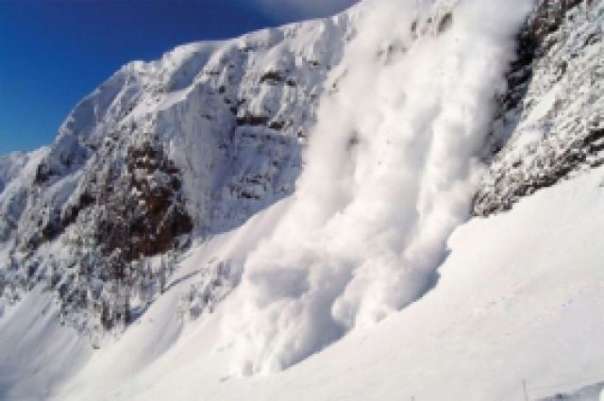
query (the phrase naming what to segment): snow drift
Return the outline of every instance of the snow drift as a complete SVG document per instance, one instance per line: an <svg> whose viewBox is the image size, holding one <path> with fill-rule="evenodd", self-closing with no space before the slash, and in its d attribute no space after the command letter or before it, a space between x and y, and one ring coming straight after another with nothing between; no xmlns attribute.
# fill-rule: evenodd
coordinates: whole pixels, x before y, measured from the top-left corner
<svg viewBox="0 0 604 401"><path fill-rule="evenodd" d="M238 350L235 368L246 375L283 369L317 351L355 327L371 325L420 298L437 280L436 270L447 254L446 241L453 229L466 219L481 167L478 159L493 116L496 95L505 89L505 72L514 56L514 36L532 4L528 0L442 2L438 1L366 1L360 11L359 30L332 78L334 91L323 99L305 161L305 169L299 179L294 199L271 237L261 243L247 260L234 308L228 313L225 327Z"/></svg>

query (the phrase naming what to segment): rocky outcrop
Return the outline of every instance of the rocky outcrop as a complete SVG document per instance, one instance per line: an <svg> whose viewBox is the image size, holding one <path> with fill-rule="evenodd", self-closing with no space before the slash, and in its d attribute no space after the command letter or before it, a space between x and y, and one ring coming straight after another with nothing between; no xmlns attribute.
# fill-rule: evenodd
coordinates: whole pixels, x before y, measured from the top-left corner
<svg viewBox="0 0 604 401"><path fill-rule="evenodd" d="M490 149L488 172L475 198L473 210L475 215L484 216L508 209L521 198L558 182L583 169L595 167L604 163L603 142L604 116L602 112L604 104L604 74L602 34L604 3L597 0L586 1L570 0L552 2L540 1L519 35L518 56L508 76L508 91L501 99L501 110L495 123Z"/></svg>
<svg viewBox="0 0 604 401"><path fill-rule="evenodd" d="M97 203L105 206L96 225L96 239L107 255L118 249L125 254L128 261L161 254L178 247L178 237L190 234L193 228L192 219L187 213L182 192L181 172L165 154L156 136L149 135L143 143L129 147L127 151L125 172L114 182L102 182L98 196ZM122 190L129 187L129 191Z"/></svg>

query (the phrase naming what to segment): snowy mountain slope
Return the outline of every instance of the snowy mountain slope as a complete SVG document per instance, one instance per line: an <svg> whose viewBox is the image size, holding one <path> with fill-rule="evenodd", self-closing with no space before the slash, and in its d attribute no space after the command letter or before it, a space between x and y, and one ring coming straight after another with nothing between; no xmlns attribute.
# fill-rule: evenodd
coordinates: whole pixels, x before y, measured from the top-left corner
<svg viewBox="0 0 604 401"><path fill-rule="evenodd" d="M125 66L78 105L65 121L54 144L28 169L22 170L14 181L17 189L0 193L0 207L5 217L2 227L4 249L5 281L27 289L34 281L49 282L49 287L59 291L65 317L92 304L91 318L74 317L85 330L97 332L100 326L111 328L129 319L129 286L160 287L164 270L157 262L144 271L130 266L130 262L183 248L191 237L204 237L238 226L255 212L292 192L301 164L300 153L309 129L314 123L319 96L325 89L328 72L339 61L345 41L353 33L349 21L355 15L346 13L333 18L262 31L226 42L200 43L182 46L151 63L134 62ZM8 303L18 297L17 289L11 289ZM153 298L158 291L152 288L144 298Z"/></svg>
<svg viewBox="0 0 604 401"><path fill-rule="evenodd" d="M476 219L457 230L450 242L451 252L440 271L442 276L437 286L421 300L374 327L358 330L318 354L279 374L262 377L238 378L228 374L233 347L216 342L227 304L215 313L186 325L177 339L166 349L165 340L172 326L166 324L179 297L178 291L167 293L121 340L92 356L86 366L55 395L55 400L219 400L236 399L265 400L277 398L281 400L388 400L392 399L493 401L522 399L522 379L527 381L531 400L579 388L604 374L601 339L604 332L602 292L604 278L601 266L604 250L594 238L602 231L604 170L600 168L584 176L542 191L520 202L510 213L486 219ZM238 249L240 243L234 232L221 240L217 248L202 250L190 259L224 254L224 248ZM250 221L244 230L250 230L256 224L262 225L274 217L266 216ZM162 354L149 363L149 355Z"/></svg>
<svg viewBox="0 0 604 401"><path fill-rule="evenodd" d="M11 399L339 399L519 399L522 380L527 379L532 398L551 396L552 385L571 383L559 391L571 391L598 381L603 372L598 345L603 331L600 319L601 251L594 239L602 226L599 128L602 1L402 1L369 0L336 17L257 32L231 41L185 45L150 63L134 62L124 67L72 111L51 148L0 160L0 203L4 236L0 241L0 397ZM468 222L473 198L475 215L489 215L520 201L508 214ZM521 199L564 178L572 179ZM57 348L67 349L54 364ZM573 179L586 166L595 169Z"/></svg>
<svg viewBox="0 0 604 401"><path fill-rule="evenodd" d="M22 153L14 153L0 158L0 197L2 200L0 203L0 242L5 251L8 248L7 243L10 237L11 232L14 231L18 224L18 218L26 204L27 192L29 182L22 177L33 174L40 160L48 151L46 147L28 154ZM7 255L2 252L3 258Z"/></svg>
<svg viewBox="0 0 604 401"><path fill-rule="evenodd" d="M279 178L280 170L296 169L297 135L304 136L307 128L312 123L316 99L322 91L326 73L339 59L347 30L348 14L313 24L301 24L254 33L238 39L221 43L201 43L182 46L165 55L161 60L149 63L134 62L124 67L77 107L62 126L52 152L42 164L37 179L45 184L61 180L66 173L86 163L105 164L106 160L95 160L91 152L113 139L121 151L149 132L158 136L166 154L184 174L183 182L188 211L198 228L213 232L240 222L260 207L254 204L291 193L292 188L283 188ZM240 216L225 216L231 209L237 209ZM244 184L253 189L251 193L241 193ZM119 159L125 156L115 152L109 156ZM224 206L226 210L214 210Z"/></svg>
<svg viewBox="0 0 604 401"><path fill-rule="evenodd" d="M76 374L92 350L88 339L71 329L61 325L58 315L59 311L53 298L53 294L49 292L43 293L37 288L15 306L5 310L0 321L0 336L2 340L0 364L0 400L44 400L50 397L49 391Z"/></svg>
<svg viewBox="0 0 604 401"><path fill-rule="evenodd" d="M14 179L18 172L23 166L27 159L27 157L23 153L17 152L8 155L0 157L0 192L2 192L8 183Z"/></svg>

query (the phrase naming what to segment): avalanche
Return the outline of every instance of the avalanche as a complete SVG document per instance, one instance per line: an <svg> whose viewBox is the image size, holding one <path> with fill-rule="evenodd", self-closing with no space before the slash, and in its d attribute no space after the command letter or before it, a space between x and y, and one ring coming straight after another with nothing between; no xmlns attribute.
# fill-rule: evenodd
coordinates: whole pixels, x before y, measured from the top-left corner
<svg viewBox="0 0 604 401"><path fill-rule="evenodd" d="M604 225L604 167L586 175L547 189L523 200L510 212L487 219L474 219L458 228L448 242L450 255L440 269L441 277L437 286L418 301L373 327L359 328L324 350L279 373L242 378L228 374L234 351L233 347L220 345L221 321L229 312L225 304L214 314L183 327L176 340L172 309L179 298L178 290L171 292L152 307L140 323L131 328L120 341L94 354L50 399L54 401L108 400L127 401L253 400L380 401L388 400L473 401L516 401L524 398L522 383L526 381L530 401L561 393L571 393L604 378L604 349L601 345L604 332L604 273L601 262L604 258L604 249L597 240ZM239 257L238 251L267 224L274 223L283 211L276 207L255 217L239 230L216 238L191 256L182 273L205 263L212 257ZM23 346L36 343L40 337L23 340ZM42 353L37 358L52 360L55 356Z"/></svg>
<svg viewBox="0 0 604 401"><path fill-rule="evenodd" d="M504 74L514 56L515 36L532 3L520 0L511 2L462 2L366 1L357 34L333 76L338 89L322 101L306 158L306 168L298 181L294 199L272 235L252 252L245 263L243 281L235 295L239 301L225 319L238 353L237 367L245 374L273 371L288 367L324 347L354 327L371 325L421 297L439 279L436 270L447 254L446 241L454 228L467 219L481 166L477 157L484 146L493 115L496 95L505 89Z"/></svg>

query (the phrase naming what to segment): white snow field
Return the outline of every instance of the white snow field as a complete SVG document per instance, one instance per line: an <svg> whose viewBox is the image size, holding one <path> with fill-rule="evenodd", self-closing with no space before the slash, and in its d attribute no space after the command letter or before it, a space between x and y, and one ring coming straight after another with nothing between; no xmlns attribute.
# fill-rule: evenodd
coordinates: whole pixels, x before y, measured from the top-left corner
<svg viewBox="0 0 604 401"><path fill-rule="evenodd" d="M194 44L178 48L154 64L134 63L122 70L133 74L132 82L118 74L78 108L65 124L55 147L41 150L39 155L56 154L81 136L102 137L120 124L158 131L168 142L168 151L183 171L183 183L198 235L166 288L124 332L114 331L97 343L66 325L61 327L57 299L37 287L0 312L0 401L102 401L265 401L363 401L380 400L477 401L536 400L562 392L571 393L604 380L604 248L600 240L604 225L604 167L595 168L520 200L510 211L486 218L470 218L471 203L486 169L482 158L497 107L496 98L506 91L506 73L516 54L516 35L534 3L530 0L368 0L336 18L252 34L236 42ZM320 61L304 61L297 86L244 86L251 109L236 118L244 125L235 128L229 107L206 94L205 75L194 78L208 59L221 60L239 42L262 49L242 66L232 64L238 75L275 80L273 68L300 54L320 55ZM308 130L308 143L257 140L270 128L253 125L270 108L293 119L282 128L295 139L297 126ZM234 160L214 154L228 126L233 133L255 131L251 147ZM46 195L34 194L32 205L48 196L60 204L64 186L73 191L88 165L69 164L70 169ZM0 158L0 178L17 200L30 181L15 179L16 161ZM226 185L228 170L255 173L235 186ZM128 84L142 101L124 111ZM156 74L165 83L155 104L151 100ZM57 240L43 249L60 257L62 243ZM252 207L237 195L239 190L258 197ZM23 167L33 176L36 154ZM108 93L117 79L121 100ZM12 239L14 223L6 224L6 236ZM303 148L301 168L293 154ZM35 218L25 230L38 230ZM216 111L216 116L201 116L206 110ZM221 84L212 96L228 90Z"/></svg>
<svg viewBox="0 0 604 401"><path fill-rule="evenodd" d="M54 321L41 315L42 298L23 303L0 323L2 366L2 399L17 400L51 399L59 401L132 400L317 400L441 400L487 401L522 400L522 380L526 380L531 400L584 386L604 377L604 348L600 346L604 332L604 268L604 249L598 239L604 226L604 168L543 191L523 200L510 212L486 219L474 219L456 230L449 241L450 253L439 271L441 276L434 289L417 302L385 319L380 325L358 329L322 351L280 373L247 377L229 375L235 346L221 339L221 322L229 308L230 299L202 319L182 324L174 313L187 282L174 286L118 341L97 351L88 348L65 328L58 328ZM191 254L183 270L183 275L215 257L237 256L240 248L256 230L282 214L281 205L256 217L240 230L215 239ZM42 397L53 383L52 396ZM11 380L10 374L22 379Z"/></svg>

